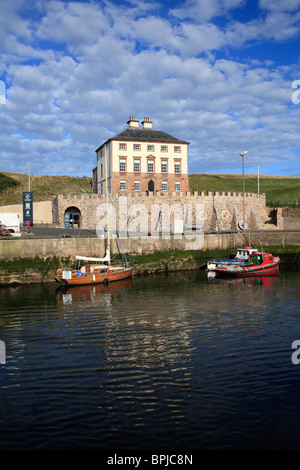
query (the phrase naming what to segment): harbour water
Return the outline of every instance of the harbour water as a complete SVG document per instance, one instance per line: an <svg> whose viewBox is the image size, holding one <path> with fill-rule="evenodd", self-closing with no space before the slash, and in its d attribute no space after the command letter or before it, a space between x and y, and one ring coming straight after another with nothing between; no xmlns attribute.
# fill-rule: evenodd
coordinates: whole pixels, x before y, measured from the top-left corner
<svg viewBox="0 0 300 470"><path fill-rule="evenodd" d="M23 286L0 289L0 339L5 348L5 360L0 366L0 449L123 450L160 450L295 449L300 449L300 365L296 349L291 348L294 341L300 340L300 270L287 269L280 271L279 277L232 280L209 279L204 271L195 271L140 277L106 286L75 287L64 292L54 284Z"/></svg>

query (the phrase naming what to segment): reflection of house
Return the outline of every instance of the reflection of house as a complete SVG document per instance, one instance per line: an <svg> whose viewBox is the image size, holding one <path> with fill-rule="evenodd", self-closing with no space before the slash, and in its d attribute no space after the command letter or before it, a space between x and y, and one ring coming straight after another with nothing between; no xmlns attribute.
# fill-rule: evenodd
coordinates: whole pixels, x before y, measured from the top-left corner
<svg viewBox="0 0 300 470"><path fill-rule="evenodd" d="M159 130L152 129L152 122L146 117L142 123L143 128L139 128L139 121L132 115L127 123L129 127L104 143L97 149L97 166L93 172L93 188L95 193L104 194L106 190L105 149L106 151L108 190L113 194L121 193L126 194L134 192L157 191L169 193L175 192L183 192L188 190L188 142L176 138Z"/></svg>

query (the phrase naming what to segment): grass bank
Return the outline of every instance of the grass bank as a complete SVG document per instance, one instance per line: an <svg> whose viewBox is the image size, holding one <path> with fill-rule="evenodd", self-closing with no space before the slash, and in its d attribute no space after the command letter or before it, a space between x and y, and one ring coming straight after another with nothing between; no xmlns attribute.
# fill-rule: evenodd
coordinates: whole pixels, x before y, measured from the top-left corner
<svg viewBox="0 0 300 470"><path fill-rule="evenodd" d="M54 195L61 194L66 195L71 194L88 193L92 192L91 182L92 178L87 176L81 177L59 176L51 176L31 175L30 179L31 189L34 194L34 201L40 201L49 199ZM300 206L300 177L270 176L260 175L259 180L259 189L260 193L266 193L267 203L268 207L294 207ZM239 192L243 192L243 181L241 175L229 174L189 174L189 189L192 191L210 191ZM0 205L14 204L22 202L22 191L28 191L28 174L24 173L0 172ZM258 193L258 180L257 175L245 175L245 192Z"/></svg>
<svg viewBox="0 0 300 470"><path fill-rule="evenodd" d="M295 207L300 206L300 177L292 177L276 176L276 177L261 175L259 178L259 193L266 193L267 206L272 207ZM234 192L243 192L243 180L241 175L225 174L191 174L189 177L189 186L191 191L211 191ZM257 175L245 175L245 192L258 193L258 179Z"/></svg>
<svg viewBox="0 0 300 470"><path fill-rule="evenodd" d="M58 176L49 176L31 175L30 180L30 188L34 195L34 201L36 202L50 199L53 195L61 194L66 195L84 193L92 193L92 189L91 184L92 178L86 176L82 177ZM29 181L28 174L3 172L0 175L0 206L14 204L18 204L22 203L22 195L23 191L28 191L29 185Z"/></svg>

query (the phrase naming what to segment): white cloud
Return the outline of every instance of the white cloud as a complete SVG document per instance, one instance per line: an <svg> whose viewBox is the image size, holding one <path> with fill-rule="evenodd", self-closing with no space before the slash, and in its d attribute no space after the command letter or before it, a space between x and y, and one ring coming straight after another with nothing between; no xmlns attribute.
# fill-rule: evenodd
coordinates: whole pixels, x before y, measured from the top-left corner
<svg viewBox="0 0 300 470"><path fill-rule="evenodd" d="M203 23L209 21L213 18L217 16L226 14L229 10L236 8L240 6L244 3L244 0L209 0L211 1L203 0L186 0L180 8L173 9L172 14L181 18L191 18L198 22Z"/></svg>
<svg viewBox="0 0 300 470"><path fill-rule="evenodd" d="M16 36L25 40L29 40L31 37L31 31L29 22L24 19L19 15L19 11L24 4L24 0L13 0L8 2L6 1L1 2L0 29L0 46L2 50L7 47L9 47L9 44L11 35Z"/></svg>
<svg viewBox="0 0 300 470"><path fill-rule="evenodd" d="M261 8L271 11L286 11L293 12L299 9L300 7L300 0L279 0L273 1L275 0L259 0L259 4Z"/></svg>
<svg viewBox="0 0 300 470"><path fill-rule="evenodd" d="M6 104L0 104L1 156L3 169L19 171L28 166L35 172L47 173L90 174L96 163L94 151L101 143L123 129L129 116L133 114L139 117L151 116L154 126L190 142L190 171L213 171L238 168L237 157L241 149L249 148L247 161L252 166L263 160L266 165L285 157L293 162L293 152L299 145L299 132L300 106L292 105L292 81L300 77L300 68L296 57L294 66L282 66L273 62L243 58L243 46L249 42L260 43L266 40L286 41L297 34L300 20L295 1L274 9L266 0L260 2L265 14L242 24L229 16L222 28L211 20L221 12L225 14L246 4L238 0L188 1L172 13L178 15L161 17L157 14L161 5L131 0L130 7L109 2L33 2L35 14L23 16L20 12L31 3L12 0L6 14L20 26L19 32L8 26L3 51L4 65L1 70L6 84ZM210 50L220 57L216 61Z"/></svg>
<svg viewBox="0 0 300 470"><path fill-rule="evenodd" d="M75 2L61 3L63 2L55 0L47 3L47 12L40 24L36 33L37 37L41 39L76 44L83 42L86 44L91 44L96 40L98 36L105 33L108 29L107 19L99 7L94 4Z"/></svg>

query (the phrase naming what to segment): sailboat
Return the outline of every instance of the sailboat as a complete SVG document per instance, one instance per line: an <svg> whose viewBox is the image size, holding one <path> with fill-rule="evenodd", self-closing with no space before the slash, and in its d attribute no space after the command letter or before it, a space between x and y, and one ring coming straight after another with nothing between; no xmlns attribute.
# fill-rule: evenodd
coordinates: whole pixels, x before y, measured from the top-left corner
<svg viewBox="0 0 300 470"><path fill-rule="evenodd" d="M76 259L80 262L83 261L88 263L80 267L64 270L58 269L54 278L56 282L64 286L74 286L92 284L97 284L123 280L131 277L135 268L127 262L124 250L123 251L125 262L116 264L112 263L110 253L109 219L108 200L107 168L106 155L106 147L105 149L105 159L106 181L107 222L107 242L106 253L103 258L88 257L76 255Z"/></svg>

